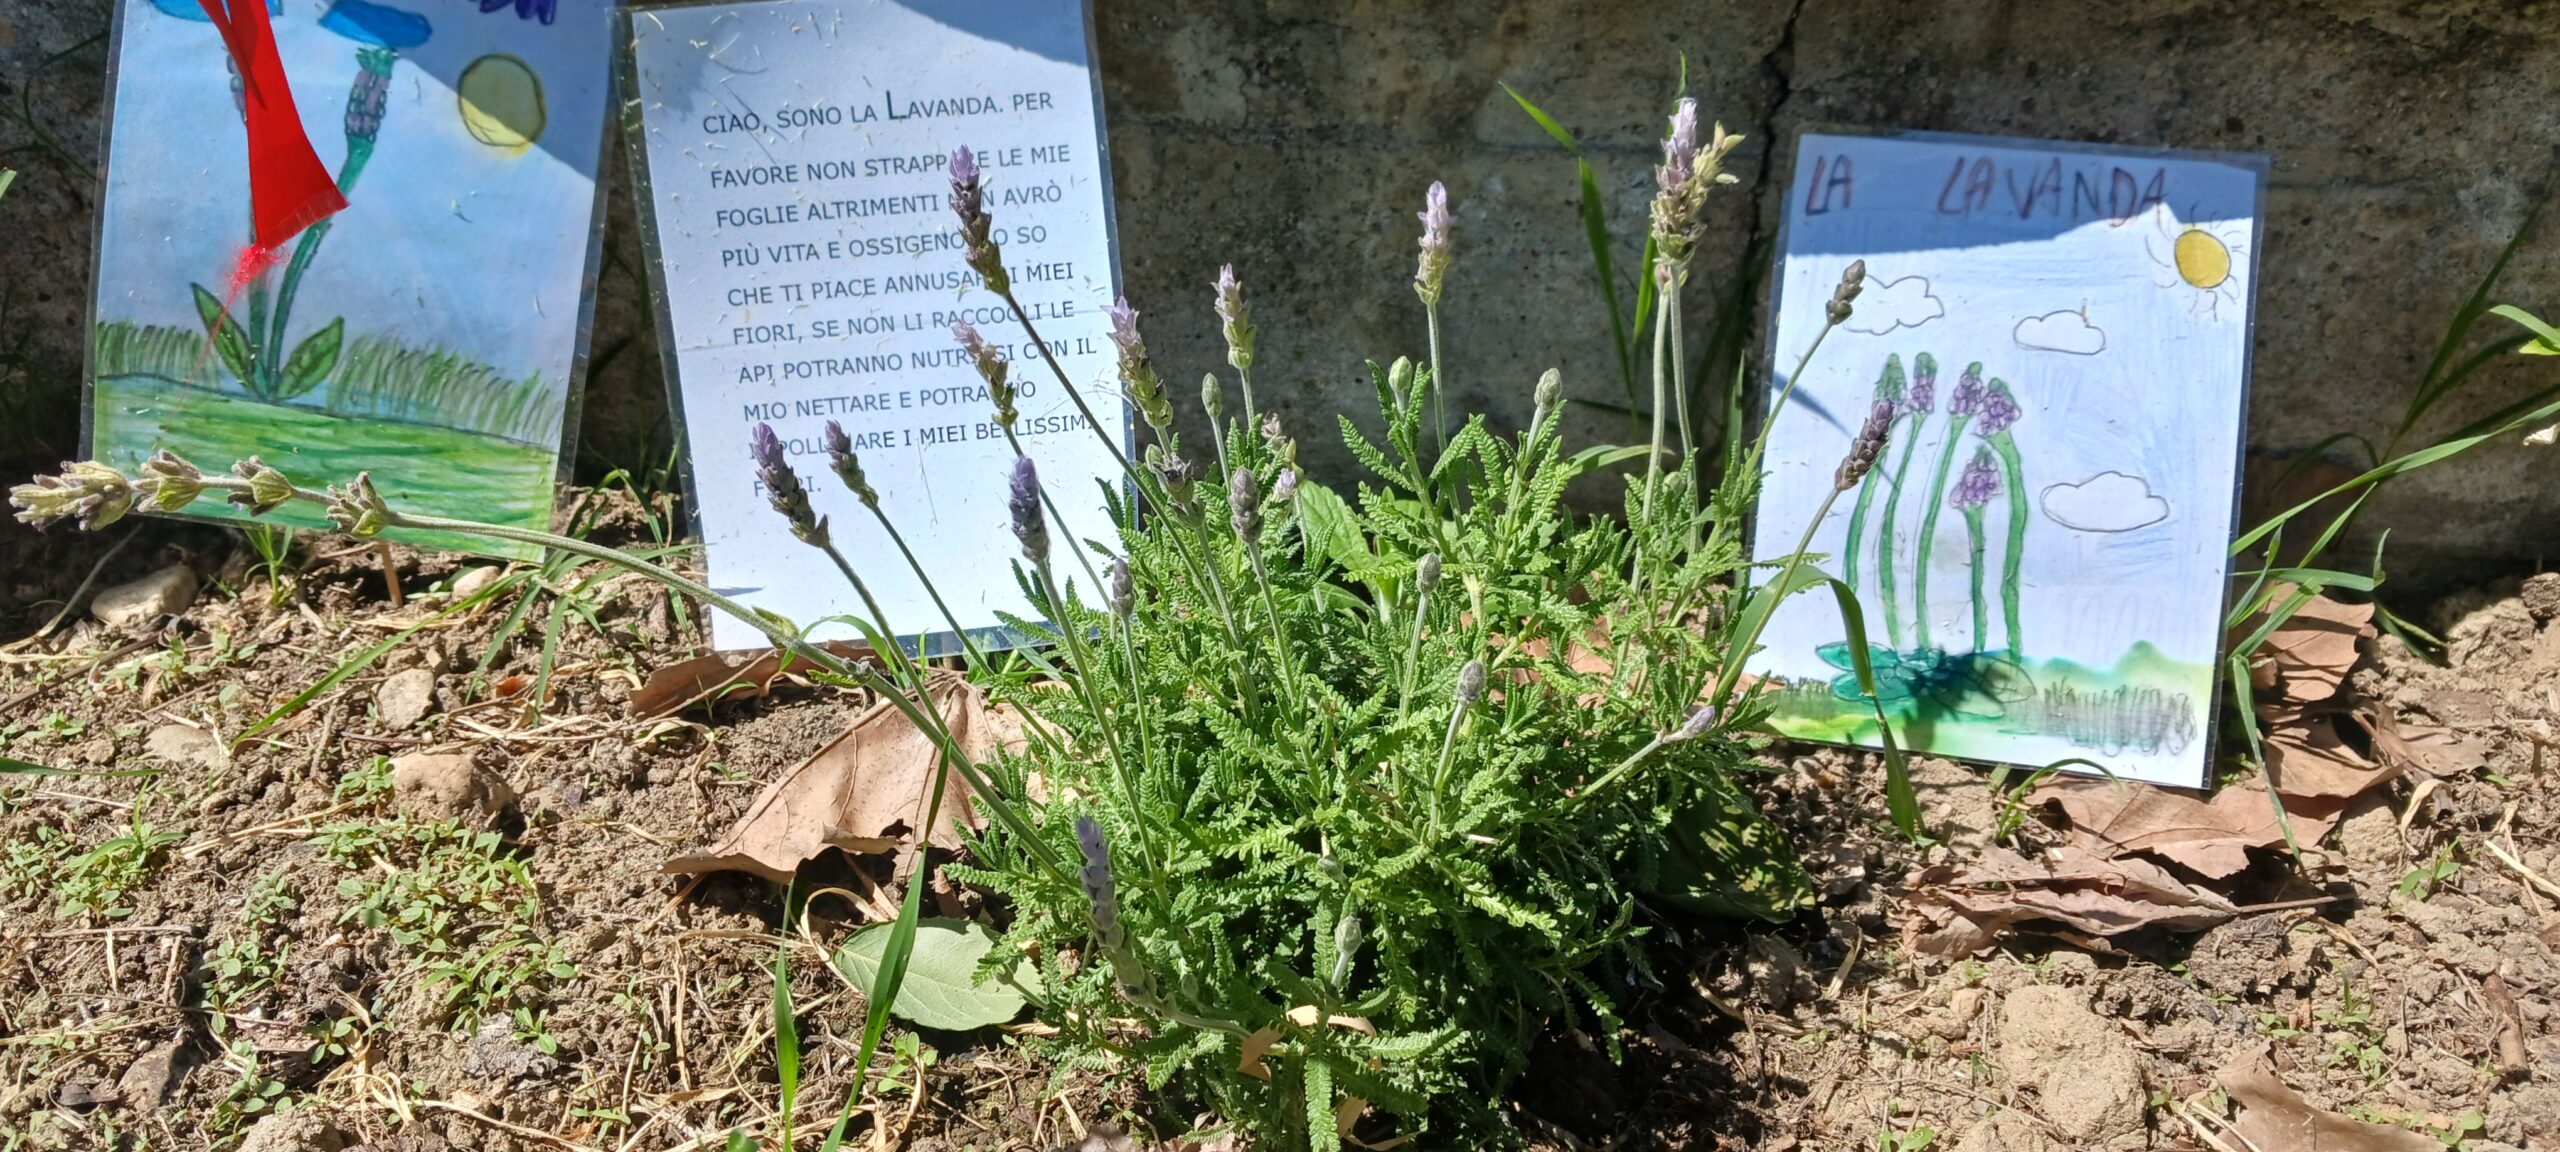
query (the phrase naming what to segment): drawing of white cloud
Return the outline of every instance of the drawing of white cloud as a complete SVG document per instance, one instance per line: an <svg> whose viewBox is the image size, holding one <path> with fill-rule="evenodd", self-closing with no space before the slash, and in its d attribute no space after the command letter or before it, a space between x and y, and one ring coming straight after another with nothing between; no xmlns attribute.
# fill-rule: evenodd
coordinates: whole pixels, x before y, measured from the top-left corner
<svg viewBox="0 0 2560 1152"><path fill-rule="evenodd" d="M1844 325L1849 331L1883 336L1899 328L1915 328L1946 315L1943 301L1931 293L1928 279L1919 275L1886 282L1870 281L1854 305L1852 317Z"/></svg>
<svg viewBox="0 0 2560 1152"><path fill-rule="evenodd" d="M2094 355L2104 350L2106 343L2104 331L2089 322L2083 310L2065 310L2022 319L2015 328L2012 338L2023 348L2047 350L2077 355Z"/></svg>
<svg viewBox="0 0 2560 1152"><path fill-rule="evenodd" d="M2171 511L2168 501L2152 494L2144 478L2108 470L2075 484L2057 484L2043 489L2040 502L2046 516L2060 525L2082 531L2108 533L2128 532L2166 520Z"/></svg>

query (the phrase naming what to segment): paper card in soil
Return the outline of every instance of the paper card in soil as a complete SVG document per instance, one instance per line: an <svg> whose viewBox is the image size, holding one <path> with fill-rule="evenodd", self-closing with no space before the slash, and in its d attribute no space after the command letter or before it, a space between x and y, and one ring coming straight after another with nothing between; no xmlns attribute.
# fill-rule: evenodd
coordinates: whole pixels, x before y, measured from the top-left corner
<svg viewBox="0 0 2560 1152"><path fill-rule="evenodd" d="M773 426L838 547L853 561L896 632L953 651L958 639L881 524L832 474L822 438L829 419L841 423L886 515L913 548L962 630L1005 644L1003 615L1033 616L1010 567L1020 550L1008 529L1005 482L1015 457L972 360L954 343L953 324L968 322L1004 355L1020 395L1015 432L1065 523L1050 526L1060 578L1087 583L1073 549L1116 536L1096 482L1120 483L1120 467L1002 301L967 268L950 200L948 157L963 145L974 152L1013 286L1041 339L1093 409L1111 443L1128 445L1131 423L1116 386L1106 313L1118 283L1108 172L1086 15L1077 0L885 0L876 4L782 0L658 7L627 16L629 81L639 115L633 144L672 394L683 425L691 493L713 587L830 638L860 638L843 616L863 609L827 556L796 539L768 504L748 448L756 424ZM723 616L713 630L718 648L764 646L761 633Z"/></svg>
<svg viewBox="0 0 2560 1152"><path fill-rule="evenodd" d="M90 454L127 469L164 447L213 472L253 453L308 488L367 472L395 510L547 529L584 362L599 199L597 179L612 80L610 0L522 0L496 5L446 0L270 0L271 24L301 124L349 206L281 246L277 266L234 291L231 274L250 239L250 192L238 82L218 31L196 0L117 0L111 132L101 212L87 415ZM475 538L408 534L421 545L513 555L530 551ZM323 528L317 507L289 504L266 519ZM205 498L188 513L233 518L241 510Z"/></svg>
<svg viewBox="0 0 2560 1152"><path fill-rule="evenodd" d="M1774 617L1752 669L1775 679L1773 726L1795 737L1875 746L1877 702L1907 750L2028 766L2084 757L2130 779L2194 787L2205 781L2244 411L2254 286L2260 273L2263 159L2008 139L1808 133L1800 136L1785 208L1769 400L1789 391L1771 426L1754 558L1782 560L1834 487L1834 473L1876 402L1892 405L1890 436L1874 470L1836 500L1811 537L1821 568L1855 589L1877 682L1873 702L1860 688L1835 598L1799 595ZM1867 266L1852 318L1828 334L1800 380L1785 376L1825 326L1825 306L1846 265Z"/></svg>

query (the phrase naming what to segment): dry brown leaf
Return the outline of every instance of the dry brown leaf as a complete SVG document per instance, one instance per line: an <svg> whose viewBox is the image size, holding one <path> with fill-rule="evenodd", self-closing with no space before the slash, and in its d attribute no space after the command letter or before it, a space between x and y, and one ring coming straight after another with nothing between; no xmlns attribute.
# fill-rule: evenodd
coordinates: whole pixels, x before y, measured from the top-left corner
<svg viewBox="0 0 2560 1152"><path fill-rule="evenodd" d="M2315 702L2335 696L2358 660L2362 641L2375 635L2372 605L2349 605L2315 594L2270 635L2262 652L2273 661L2281 677L2283 697L2296 702ZM2272 602L2280 604L2291 598L2291 586L2279 584L2273 590Z"/></svg>
<svg viewBox="0 0 2560 1152"><path fill-rule="evenodd" d="M767 786L728 833L707 849L674 857L662 867L671 874L695 874L725 870L749 871L780 883L789 881L803 863L831 846L852 853L888 852L911 840L924 815L935 770L948 773L943 804L929 843L948 848L960 846L959 829L982 827L959 772L946 766L933 742L890 701L881 701L856 718L846 732ZM1023 743L1020 719L1008 708L992 707L983 692L954 673L935 672L928 696L965 752L978 761Z"/></svg>
<svg viewBox="0 0 2560 1152"><path fill-rule="evenodd" d="M2377 764L2339 739L2333 716L2305 714L2299 707L2262 709L2267 728L2263 743L2267 770L2286 800L2351 799L2398 777L2403 767L2397 763Z"/></svg>
<svg viewBox="0 0 2560 1152"><path fill-rule="evenodd" d="M1271 1080L1271 1074L1263 1058L1281 1037L1274 1027L1266 1026L1248 1036L1240 1045L1239 1072L1257 1079L1267 1081Z"/></svg>
<svg viewBox="0 0 2560 1152"><path fill-rule="evenodd" d="M2246 849L2280 846L2284 838L2261 792L2249 804L2229 801L2239 790L2229 788L2209 802L2149 785L2078 779L2057 779L2040 786L2032 799L2057 804L2069 820L2076 845L2095 856L2110 857L2138 851L2174 863L2208 878L2226 877L2247 868Z"/></svg>
<svg viewBox="0 0 2560 1152"><path fill-rule="evenodd" d="M781 652L767 651L750 659L740 655L705 655L654 670L631 696L628 711L634 719L649 719L673 714L697 703L763 696L785 667ZM824 645L827 651L850 660L868 654L868 647L839 641Z"/></svg>
<svg viewBox="0 0 2560 1152"><path fill-rule="evenodd" d="M2444 1144L2434 1138L2402 1128L2372 1124L2313 1106L2276 1076L2263 1047L2240 1063L2224 1068L2215 1077L2241 1112L2231 1130L2259 1152L2444 1152Z"/></svg>
<svg viewBox="0 0 2560 1152"><path fill-rule="evenodd" d="M1906 935L1915 951L1939 955L1970 954L1989 947L2000 933L2034 924L2033 930L2109 951L2108 938L2151 928L2190 932L2220 924L2239 910L2221 895L2188 885L2161 867L2137 857L2106 858L2066 844L2049 851L2043 860L2030 860L1997 846L1986 849L1980 861L1966 870L1940 864L1914 876L1910 905L1915 915Z"/></svg>
<svg viewBox="0 0 2560 1152"><path fill-rule="evenodd" d="M2487 756L2477 745L2449 729L2426 721L2396 718L2387 704L2354 716L2369 733L2377 756L2407 771L2437 778L2463 776L2487 767Z"/></svg>

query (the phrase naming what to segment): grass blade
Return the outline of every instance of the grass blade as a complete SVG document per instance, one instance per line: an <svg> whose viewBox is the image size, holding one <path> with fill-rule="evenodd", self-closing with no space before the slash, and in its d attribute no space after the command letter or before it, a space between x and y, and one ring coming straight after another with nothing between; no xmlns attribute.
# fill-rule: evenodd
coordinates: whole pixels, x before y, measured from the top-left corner
<svg viewBox="0 0 2560 1152"><path fill-rule="evenodd" d="M1839 609L1851 655L1853 671L1876 716L1886 764L1886 792L1889 817L1898 832L1916 843L1926 838L1920 810L1906 760L1892 734L1890 721L1882 708L1870 660L1862 609L1852 588L1835 578L1817 574L1831 588Z"/></svg>
<svg viewBox="0 0 2560 1152"><path fill-rule="evenodd" d="M851 1118L861 1102L872 1064L907 972L921 915L921 895L928 882L926 854L930 847L921 833L914 848L917 855L897 919L884 949L867 1008L865 1024L852 1085L836 1120L822 1144L820 1152L839 1152ZM949 772L935 771L924 818L916 827L929 830L936 826Z"/></svg>
<svg viewBox="0 0 2560 1152"><path fill-rule="evenodd" d="M50 777L141 777L159 775L162 769L152 768L113 770L87 770L55 768L6 756L0 756L0 775L24 775Z"/></svg>
<svg viewBox="0 0 2560 1152"><path fill-rule="evenodd" d="M800 1041L790 987L788 961L796 892L796 878L786 889L783 911L783 930L773 965L774 984L772 1006L777 1072L780 1090L779 1116L782 1145L787 1149L792 1141L794 1107L801 1069Z"/></svg>

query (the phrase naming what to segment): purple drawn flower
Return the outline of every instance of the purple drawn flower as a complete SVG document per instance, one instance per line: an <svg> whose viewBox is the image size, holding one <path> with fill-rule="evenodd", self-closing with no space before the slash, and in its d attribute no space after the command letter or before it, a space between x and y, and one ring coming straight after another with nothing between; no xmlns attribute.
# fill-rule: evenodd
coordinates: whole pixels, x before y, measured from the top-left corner
<svg viewBox="0 0 2560 1152"><path fill-rule="evenodd" d="M1975 427L1978 434L1986 438L2000 435L2016 422L2022 413L2005 383L1995 378L1989 384L1982 401L1980 418Z"/></svg>
<svg viewBox="0 0 2560 1152"><path fill-rule="evenodd" d="M1979 362L1973 362L1964 369L1950 396L1948 410L1949 416L1962 418L1976 415L1981 411L1985 395Z"/></svg>
<svg viewBox="0 0 2560 1152"><path fill-rule="evenodd" d="M1934 411L1937 364L1931 353L1923 352L1916 357L1910 383L1901 407L1902 414L1926 414Z"/></svg>
<svg viewBox="0 0 2560 1152"><path fill-rule="evenodd" d="M1961 510L1981 507L2000 493L2000 480L1992 454L1987 448L1978 449L1960 475L1948 498L1950 505Z"/></svg>

